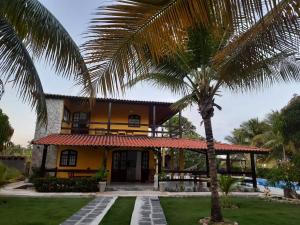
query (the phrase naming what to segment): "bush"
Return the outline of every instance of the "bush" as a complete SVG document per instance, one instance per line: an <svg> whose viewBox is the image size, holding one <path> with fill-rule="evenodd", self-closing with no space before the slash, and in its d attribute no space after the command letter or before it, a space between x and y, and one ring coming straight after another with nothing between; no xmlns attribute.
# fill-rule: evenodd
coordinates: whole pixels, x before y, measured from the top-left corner
<svg viewBox="0 0 300 225"><path fill-rule="evenodd" d="M5 165L1 163L0 164L0 185L3 184L10 182L13 182L24 178L23 174L18 170L16 168L8 167Z"/></svg>
<svg viewBox="0 0 300 225"><path fill-rule="evenodd" d="M257 176L261 178L267 178L269 175L272 169L268 168L264 168L258 167L257 170Z"/></svg>
<svg viewBox="0 0 300 225"><path fill-rule="evenodd" d="M35 178L34 181L34 185L37 191L40 192L96 192L99 190L98 187L98 183L96 178L94 177L80 178L62 178L50 177L46 177L44 178Z"/></svg>
<svg viewBox="0 0 300 225"><path fill-rule="evenodd" d="M0 185L4 183L5 183L6 179L6 177L7 167L1 163L0 164Z"/></svg>

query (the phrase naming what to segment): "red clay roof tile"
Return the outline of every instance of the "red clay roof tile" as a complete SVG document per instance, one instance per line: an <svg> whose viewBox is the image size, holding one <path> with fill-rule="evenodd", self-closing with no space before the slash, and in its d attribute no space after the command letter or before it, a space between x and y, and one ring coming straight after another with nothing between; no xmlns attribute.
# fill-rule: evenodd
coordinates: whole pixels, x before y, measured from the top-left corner
<svg viewBox="0 0 300 225"><path fill-rule="evenodd" d="M156 138L144 136L128 136L106 135L99 136L87 135L69 134L71 135L63 134L52 134L34 141L31 143L39 145L54 145L77 146L94 146L121 147L144 148L158 148L162 147L167 148L186 149L195 150L207 150L207 146L205 141L196 140L181 138ZM266 149L248 146L235 145L219 143L214 144L217 151L245 152L268 153L270 150Z"/></svg>

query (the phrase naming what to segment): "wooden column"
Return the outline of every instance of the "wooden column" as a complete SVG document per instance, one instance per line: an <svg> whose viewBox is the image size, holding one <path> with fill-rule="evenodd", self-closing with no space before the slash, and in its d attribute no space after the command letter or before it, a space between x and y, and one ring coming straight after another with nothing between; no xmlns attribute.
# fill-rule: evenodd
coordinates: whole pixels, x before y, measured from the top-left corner
<svg viewBox="0 0 300 225"><path fill-rule="evenodd" d="M253 188L257 188L256 172L256 166L255 157L254 153L250 153L251 166L252 178Z"/></svg>
<svg viewBox="0 0 300 225"><path fill-rule="evenodd" d="M105 171L107 170L107 163L108 153L109 149L107 148L104 149L104 154L103 161L102 170Z"/></svg>
<svg viewBox="0 0 300 225"><path fill-rule="evenodd" d="M109 102L108 107L108 119L107 130L107 134L110 134L111 124L111 116L112 104L113 103Z"/></svg>
<svg viewBox="0 0 300 225"><path fill-rule="evenodd" d="M185 150L181 149L182 150L178 149L179 153L179 170L182 171L184 170L184 151ZM181 179L185 178L184 177L184 173L181 173L180 176Z"/></svg>
<svg viewBox="0 0 300 225"><path fill-rule="evenodd" d="M159 151L157 151L155 157L155 168L154 183L154 190L158 190L159 186L159 181L158 177L159 173L159 164L158 166L159 162Z"/></svg>
<svg viewBox="0 0 300 225"><path fill-rule="evenodd" d="M210 177L209 170L209 161L207 152L205 153L206 161L206 173L207 177Z"/></svg>
<svg viewBox="0 0 300 225"><path fill-rule="evenodd" d="M226 169L227 175L230 175L231 173L231 166L230 155L228 152L226 155Z"/></svg>
<svg viewBox="0 0 300 225"><path fill-rule="evenodd" d="M171 162L170 163L170 169L173 171L174 169L174 149L170 149ZM174 174L172 171L171 176L172 180L174 176Z"/></svg>
<svg viewBox="0 0 300 225"><path fill-rule="evenodd" d="M156 105L153 105L152 108L152 137L155 137L156 123Z"/></svg>
<svg viewBox="0 0 300 225"><path fill-rule="evenodd" d="M42 159L40 170L41 176L45 176L46 168L46 162L48 147L50 145L44 145Z"/></svg>
<svg viewBox="0 0 300 225"><path fill-rule="evenodd" d="M179 122L178 120L179 126L179 137L182 138L182 118L181 111L179 111Z"/></svg>
<svg viewBox="0 0 300 225"><path fill-rule="evenodd" d="M164 148L162 148L162 155L161 153L162 160L161 158L162 162L162 166L161 164L162 167L162 170L165 170L165 166L166 164L165 160L166 154L166 149Z"/></svg>

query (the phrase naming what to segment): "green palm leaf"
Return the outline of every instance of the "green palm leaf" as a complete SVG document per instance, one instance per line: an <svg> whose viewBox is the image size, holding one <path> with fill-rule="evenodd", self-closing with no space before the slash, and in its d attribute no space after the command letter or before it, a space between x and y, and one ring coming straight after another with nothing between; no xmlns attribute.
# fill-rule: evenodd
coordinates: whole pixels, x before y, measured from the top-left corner
<svg viewBox="0 0 300 225"><path fill-rule="evenodd" d="M8 79L12 80L13 86L17 88L17 92L20 98L31 103L31 107L36 109L37 117L40 122L46 122L47 114L46 103L42 85L35 67L29 54L26 48L14 30L7 21L6 19L0 16L0 70L8 81Z"/></svg>
<svg viewBox="0 0 300 225"><path fill-rule="evenodd" d="M172 52L177 51L178 47L182 48L185 42L187 34L187 28L196 25L200 25L210 29L217 36L223 33L224 28L231 31L236 30L246 23L252 24L263 16L263 8L268 11L275 7L274 2L254 0L241 1L237 0L230 1L226 0L221 0L217 1L211 0L158 0L154 1L150 0L119 0L114 5L99 7L89 28L87 38L90 38L83 46L92 73L95 78L94 83L98 90L104 93L117 91L124 81L124 77L131 79L135 76L137 64L142 65L143 69L142 74L148 73L148 60L149 53L155 61L159 61L160 57L165 55L166 51Z"/></svg>

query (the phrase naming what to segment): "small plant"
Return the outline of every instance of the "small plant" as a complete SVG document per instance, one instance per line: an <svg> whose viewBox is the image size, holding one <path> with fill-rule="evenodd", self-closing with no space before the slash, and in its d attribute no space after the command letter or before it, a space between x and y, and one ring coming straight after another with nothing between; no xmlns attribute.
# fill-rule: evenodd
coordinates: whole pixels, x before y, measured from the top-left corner
<svg viewBox="0 0 300 225"><path fill-rule="evenodd" d="M222 192L223 193L222 198L222 206L225 208L230 208L233 206L231 202L230 196L229 195L236 186L237 184L240 180L231 176L221 175L219 178L219 185Z"/></svg>
<svg viewBox="0 0 300 225"><path fill-rule="evenodd" d="M103 169L99 170L95 175L95 177L98 182L102 181L106 181L107 177L107 171Z"/></svg>
<svg viewBox="0 0 300 225"><path fill-rule="evenodd" d="M159 174L159 180L162 181L169 180L169 178L166 173L167 172L163 171Z"/></svg>

